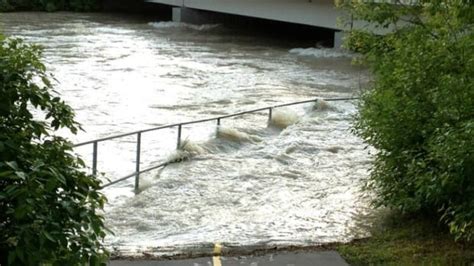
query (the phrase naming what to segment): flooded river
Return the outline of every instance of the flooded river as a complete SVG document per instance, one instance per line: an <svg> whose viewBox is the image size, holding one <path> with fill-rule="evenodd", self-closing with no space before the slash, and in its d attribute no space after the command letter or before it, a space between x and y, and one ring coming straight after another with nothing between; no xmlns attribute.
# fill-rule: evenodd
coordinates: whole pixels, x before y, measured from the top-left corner
<svg viewBox="0 0 474 266"><path fill-rule="evenodd" d="M268 124L268 111L222 120L219 129L214 121L182 128L183 150L176 152L176 129L167 129L142 134L142 167L176 159L187 159L142 176L139 195L133 193L134 179L103 189L109 200L105 214L108 227L116 233L106 238L107 244L121 250L135 251L149 249L168 254L190 247L207 246L217 242L230 246L307 245L349 240L364 233L357 225L358 217L367 212L367 203L359 197L360 184L367 175L370 157L362 142L350 132L351 115L356 111L352 102L343 101L314 104L307 104L275 109L272 121ZM10 13L0 15L0 28L5 34L23 38L27 41L44 46L44 61L57 80L56 88L74 109L85 130L76 136L68 136L77 142L173 123L210 117L289 102L317 98L349 97L356 95L360 84L367 79L364 71L351 65L350 55L331 49L319 49L299 46L298 42L267 37L218 25L194 25L144 20L117 15L58 13ZM99 144L99 171L112 180L133 172L135 155L135 136ZM91 145L77 149L88 162L91 158Z"/></svg>

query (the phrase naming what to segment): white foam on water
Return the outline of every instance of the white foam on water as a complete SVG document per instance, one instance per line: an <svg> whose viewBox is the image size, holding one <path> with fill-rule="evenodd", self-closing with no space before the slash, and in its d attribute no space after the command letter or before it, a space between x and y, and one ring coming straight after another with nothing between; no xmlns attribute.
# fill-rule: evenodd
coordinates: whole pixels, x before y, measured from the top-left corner
<svg viewBox="0 0 474 266"><path fill-rule="evenodd" d="M287 109L275 109L272 114L272 118L270 122L270 125L283 129L289 126L298 122L300 118L299 117L294 111Z"/></svg>
<svg viewBox="0 0 474 266"><path fill-rule="evenodd" d="M185 140L182 144L180 148L183 151L188 153L192 155L197 155L206 153L209 151L205 148L204 144L197 143L189 140Z"/></svg>
<svg viewBox="0 0 474 266"><path fill-rule="evenodd" d="M197 143L192 141L188 139L182 141L180 147L176 150L169 154L166 160L167 163L172 163L179 162L181 161L190 159L195 156L200 154L204 154L210 151L205 148L204 144Z"/></svg>
<svg viewBox="0 0 474 266"><path fill-rule="evenodd" d="M321 58L327 58L348 57L353 57L350 53L335 49L329 48L315 48L311 47L309 48L294 48L289 50L289 53L294 54L299 56L303 56Z"/></svg>
<svg viewBox="0 0 474 266"><path fill-rule="evenodd" d="M189 29L199 31L204 31L211 30L216 28L220 25L218 24L200 24L202 25L179 22L163 21L165 22L149 22L148 25L158 29L169 29L176 28Z"/></svg>
<svg viewBox="0 0 474 266"><path fill-rule="evenodd" d="M314 104L312 108L313 111L337 111L337 108L328 102L322 99L318 99Z"/></svg>
<svg viewBox="0 0 474 266"><path fill-rule="evenodd" d="M260 141L260 138L238 130L238 129L230 127L222 127L222 126L218 128L216 136L217 138L239 143L246 142L256 142Z"/></svg>
<svg viewBox="0 0 474 266"><path fill-rule="evenodd" d="M361 140L351 134L351 115L357 108L350 102L329 102L337 111L308 105L304 113L297 107L275 109L273 122L287 128L283 130L275 126L267 127L267 111L223 120L218 133L214 121L198 126L183 127L183 141L189 135L191 143L182 142L180 151L172 152L176 147L176 129L164 129L142 135L142 167L148 167L167 160L188 160L182 163L173 163L161 169L140 176L140 193L134 195L134 177L104 189L109 199L105 213L106 225L116 234L106 236L106 245L139 254L151 247L166 254L188 251L185 247L206 247L210 242L231 243L242 246L285 244L299 245L351 240L358 235L355 218L366 211L367 204L357 198L359 184L366 176L371 161ZM57 88L77 112L78 118L87 132L72 138L75 143L112 135L183 121L190 121L262 107L313 98L317 95L326 98L351 96L361 79L359 69L353 67L341 51L317 48L282 50L277 40L268 41L257 36L221 32L217 25L197 25L168 22L148 24L109 14L50 13L39 16L33 13L5 13L0 16L0 24L7 35L15 35L45 46L45 61L60 82ZM99 147L99 171L114 179L135 171L136 137L132 136L121 141L106 142ZM87 163L92 162L91 145L80 151Z"/></svg>

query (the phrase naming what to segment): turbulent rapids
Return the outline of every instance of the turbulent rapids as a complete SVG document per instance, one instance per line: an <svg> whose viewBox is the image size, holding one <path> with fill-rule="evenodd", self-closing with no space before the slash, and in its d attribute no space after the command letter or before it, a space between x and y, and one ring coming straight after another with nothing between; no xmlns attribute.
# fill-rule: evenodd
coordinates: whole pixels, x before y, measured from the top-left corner
<svg viewBox="0 0 474 266"><path fill-rule="evenodd" d="M146 133L142 136L142 167L169 161L167 167L141 176L139 193L135 195L133 179L103 189L109 200L105 213L107 225L116 234L107 236L106 243L116 249L133 253L145 250L168 254L209 246L217 242L232 246L308 245L348 240L366 234L358 224L358 218L367 212L367 205L360 192L360 186L366 176L370 163L370 157L361 140L351 134L351 116L357 111L352 101L320 102L277 108L273 110L272 119L268 122L268 112L261 112L223 119L218 127L215 121L183 126L181 145L176 149L176 129L172 128ZM367 80L364 70L351 65L351 55L337 50L300 47L297 41L276 39L227 28L221 25L196 25L168 22L153 22L102 14L42 13L11 13L0 16L0 26L7 34L40 44L45 48L44 59L58 81L57 89L73 108L86 131L70 138L77 142L168 124L224 115L262 107L315 98L351 97L358 94L359 85ZM99 144L98 170L111 181L134 171L135 136ZM90 163L91 147L81 147L76 150Z"/></svg>

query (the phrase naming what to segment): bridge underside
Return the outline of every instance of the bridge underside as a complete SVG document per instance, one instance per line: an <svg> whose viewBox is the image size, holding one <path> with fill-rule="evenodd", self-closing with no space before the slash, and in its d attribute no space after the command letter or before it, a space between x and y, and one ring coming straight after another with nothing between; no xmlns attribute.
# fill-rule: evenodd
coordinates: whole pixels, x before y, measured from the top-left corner
<svg viewBox="0 0 474 266"><path fill-rule="evenodd" d="M334 46L339 48L341 36L340 28L337 24L337 18L341 15L341 11L336 9L334 4L334 0L146 0L146 2L173 6L173 20L178 22L201 23L206 23L211 21L207 14L199 11L207 11L224 14L235 15L268 20L304 25L328 29L334 31Z"/></svg>

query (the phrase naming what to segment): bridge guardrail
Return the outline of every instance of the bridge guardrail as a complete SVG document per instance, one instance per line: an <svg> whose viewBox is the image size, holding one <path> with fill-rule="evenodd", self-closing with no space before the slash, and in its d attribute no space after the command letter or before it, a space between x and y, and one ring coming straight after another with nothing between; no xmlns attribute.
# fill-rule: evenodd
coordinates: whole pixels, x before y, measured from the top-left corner
<svg viewBox="0 0 474 266"><path fill-rule="evenodd" d="M141 169L140 161L141 159L141 137L143 133L176 127L178 128L177 133L177 149L179 149L181 142L182 127L186 125L202 123L212 121L216 121L217 126L221 126L221 120L227 118L268 110L268 121L272 120L273 109L282 107L302 104L320 101L321 100L328 102L335 101L349 101L359 99L356 97L348 97L346 98L319 98L276 105L249 110L226 115L197 120L183 122L174 124L170 124L146 129L120 134L79 143L74 145L74 147L79 147L88 145L92 145L92 174L97 177L98 146L99 143L115 139L136 135L136 153L135 172L129 174L116 180L114 180L102 186L104 188L126 180L132 177L135 177L135 186L134 184L135 191L139 191L140 175L142 174L165 166L169 164L168 162L163 163L143 169Z"/></svg>

